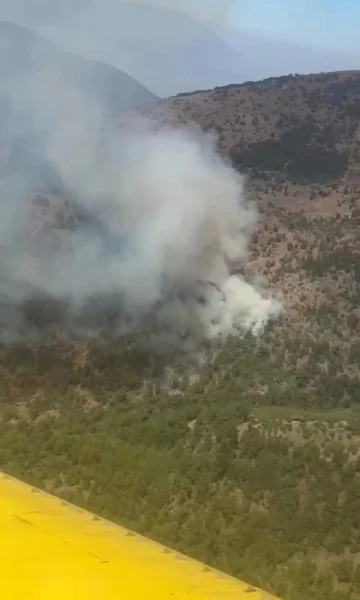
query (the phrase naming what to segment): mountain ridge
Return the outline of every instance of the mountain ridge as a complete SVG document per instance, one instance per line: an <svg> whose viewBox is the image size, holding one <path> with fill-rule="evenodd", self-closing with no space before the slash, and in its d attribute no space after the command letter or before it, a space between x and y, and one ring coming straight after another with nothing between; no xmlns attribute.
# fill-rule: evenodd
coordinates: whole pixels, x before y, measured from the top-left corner
<svg viewBox="0 0 360 600"><path fill-rule="evenodd" d="M99 102L103 102L107 109L114 110L114 101L117 105L116 111L122 108L131 108L144 103L157 101L158 97L143 86L131 76L110 65L97 61L92 61L59 49L52 43L28 28L8 21L0 21L0 64L3 88L8 79L13 80L16 75L20 75L30 77L37 74L43 70L57 71L72 84L79 87L84 86ZM102 89L103 93L96 88Z"/></svg>
<svg viewBox="0 0 360 600"><path fill-rule="evenodd" d="M84 55L101 57L103 61L116 65L137 78L160 96L167 96L192 89L207 88L230 83L262 78L272 74L279 75L285 72L315 72L356 67L356 57L316 46L312 49L289 41L267 38L259 34L235 30L228 26L210 25L196 19L183 11L152 6L148 4L109 1L102 3L85 1L73 7L68 1L59 11L58 6L51 2L44 7L38 2L27 3L25 12L23 3L16 2L3 11L14 20L26 22L45 36L63 46L67 46Z"/></svg>
<svg viewBox="0 0 360 600"><path fill-rule="evenodd" d="M333 176L337 179L341 174L351 179L353 171L349 166L355 164L360 112L358 98L360 87L360 71L351 70L305 75L286 75L224 86L218 86L213 89L186 92L167 99L168 112L162 110L162 105L149 110L150 114L160 115L175 124L192 121L205 130L214 131L219 137L219 147L222 152L229 154L239 169L253 174L263 172L286 179L285 172L296 151L301 149L305 162L316 149L319 161L319 171L307 174L300 170L296 178L304 183L321 185ZM326 164L320 164L324 155L331 150L335 162L329 163L326 175ZM295 174L293 170L288 172L288 177ZM340 171L336 172L335 161Z"/></svg>

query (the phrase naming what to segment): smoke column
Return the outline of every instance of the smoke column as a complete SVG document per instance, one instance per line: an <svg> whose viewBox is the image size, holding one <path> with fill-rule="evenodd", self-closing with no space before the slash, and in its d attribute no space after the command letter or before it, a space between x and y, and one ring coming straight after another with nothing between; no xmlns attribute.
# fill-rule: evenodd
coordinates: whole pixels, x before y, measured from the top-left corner
<svg viewBox="0 0 360 600"><path fill-rule="evenodd" d="M268 297L241 276L231 275L234 267L245 266L248 260L248 247L257 218L256 207L245 197L242 177L216 151L216 139L193 128L174 129L133 113L124 119L126 126L121 126L107 117L102 107L62 77L62 71L54 71L43 51L40 68L31 77L11 78L7 91L15 118L6 118L6 139L20 139L20 150L29 136L35 136L39 148L38 155L32 147L30 164L15 158L15 168L6 170L1 181L0 200L1 243L0 290L2 298L10 298L18 305L36 291L66 300L71 308L67 324L78 328L86 306L92 298L109 297L117 314L111 330L117 335L149 328L154 343L192 348L208 340L221 340L250 331L258 335L270 319L277 316L282 308L277 301ZM55 173L58 189L56 194L72 210L87 216L80 226L62 232L62 246L55 243L55 230L46 237L43 232L46 210L42 210L42 227L31 199L41 185L46 188L46 177L49 173L53 183ZM18 328L19 319L13 319L14 329Z"/></svg>

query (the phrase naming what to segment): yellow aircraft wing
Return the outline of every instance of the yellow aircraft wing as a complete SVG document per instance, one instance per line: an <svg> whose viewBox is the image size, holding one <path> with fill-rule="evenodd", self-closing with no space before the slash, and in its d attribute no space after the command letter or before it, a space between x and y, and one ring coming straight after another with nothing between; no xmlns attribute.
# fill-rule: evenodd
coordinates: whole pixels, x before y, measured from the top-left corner
<svg viewBox="0 0 360 600"><path fill-rule="evenodd" d="M276 600L273 596L210 568L198 562L107 521L15 479L0 473L0 596L2 600L177 600Z"/></svg>

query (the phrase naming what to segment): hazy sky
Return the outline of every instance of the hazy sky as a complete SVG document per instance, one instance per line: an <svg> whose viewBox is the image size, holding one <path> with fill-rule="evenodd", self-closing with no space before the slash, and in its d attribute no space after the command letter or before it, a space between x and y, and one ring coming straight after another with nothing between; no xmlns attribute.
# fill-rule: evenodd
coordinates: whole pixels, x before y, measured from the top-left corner
<svg viewBox="0 0 360 600"><path fill-rule="evenodd" d="M359 49L360 43L357 39L359 30L360 16L360 0L234 0L230 11L232 24L240 28L269 34L296 41L315 43L320 43L328 46Z"/></svg>
<svg viewBox="0 0 360 600"><path fill-rule="evenodd" d="M262 33L279 38L329 47L334 49L341 48L360 53L360 42L358 36L360 17L360 0L132 0L183 10L202 20L208 20L230 25L254 33Z"/></svg>
<svg viewBox="0 0 360 600"><path fill-rule="evenodd" d="M213 24L228 25L253 33L267 34L271 37L275 37L312 45L327 46L334 49L341 49L360 52L360 43L358 39L358 32L360 20L360 0L125 0L128 3L141 3L160 6L184 11L200 20L208 21ZM6 18L8 7L15 6L15 13L22 5L26 6L57 5L57 0L0 0L0 13L4 13L1 18ZM124 0L108 0L103 2L99 0L73 0L75 6L84 6L86 13L92 5L97 9L103 4L105 10L109 10L110 5L113 9ZM71 0L66 0L65 5L71 4ZM14 12L11 7L10 15Z"/></svg>

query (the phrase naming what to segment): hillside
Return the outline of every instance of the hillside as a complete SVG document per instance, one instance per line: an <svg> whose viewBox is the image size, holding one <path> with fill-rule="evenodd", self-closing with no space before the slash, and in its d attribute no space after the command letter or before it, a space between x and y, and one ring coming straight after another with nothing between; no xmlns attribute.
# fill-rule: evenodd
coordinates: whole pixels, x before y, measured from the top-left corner
<svg viewBox="0 0 360 600"><path fill-rule="evenodd" d="M350 71L298 76L287 76L216 88L212 90L181 94L169 100L166 107L171 113L175 121L183 122L194 121L207 130L215 130L219 135L220 147L230 155L235 165L244 171L250 169L251 173L275 177L280 182L286 180L295 183L325 184L332 180L342 180L346 174L351 175L353 171L348 168L355 159L357 132L360 116L358 98L360 86L360 72Z"/></svg>
<svg viewBox="0 0 360 600"><path fill-rule="evenodd" d="M359 284L358 228L360 213L359 145L360 117L358 96L360 87L360 72L336 72L327 74L282 77L241 85L232 85L210 91L196 92L173 98L156 109L157 115L176 124L194 122L206 130L215 132L219 137L219 149L243 173L248 173L251 192L264 215L254 246L254 264L263 266L266 274L278 282L287 297L288 314L305 317L300 327L305 328L312 312L316 328L323 332L324 323L319 313L338 311L350 339L358 318L356 289ZM291 327L299 327L299 321L290 318ZM340 339L346 330L339 332Z"/></svg>
<svg viewBox="0 0 360 600"><path fill-rule="evenodd" d="M23 340L4 340L0 350L0 468L21 477L268 590L288 600L360 600L360 512L359 413L360 182L357 168L360 72L342 72L302 77L284 77L172 98L144 111L176 125L191 121L220 134L220 151L249 175L249 188L262 213L254 236L247 271L266 276L271 288L284 294L285 316L268 327L263 337L234 338L222 347L204 349L197 363L185 354L156 356L129 337L116 337L116 298L94 306L102 335L86 337L61 323L62 302L31 297L22 307L24 320L35 324L45 335ZM55 233L76 231L89 215L74 212L71 197L44 191L34 198L34 209L52 241ZM83 320L94 318L94 307L90 307ZM6 324L19 318L10 311Z"/></svg>
<svg viewBox="0 0 360 600"><path fill-rule="evenodd" d="M240 86L231 86L171 99L163 111L162 118L171 118L174 123L194 121L206 130L215 130L219 136L219 148L241 172L249 173L251 191L264 215L254 242L253 253L254 266L263 268L265 274L278 284L286 298L288 328L306 333L328 343L331 335L331 353L339 348L344 369L355 389L357 379L352 379L358 371L356 355L358 323L359 263L358 230L360 219L359 143L360 117L358 98L360 83L360 72L339 72L312 76L281 77ZM298 365L302 364L310 380L309 357L298 355ZM356 400L352 394L347 403Z"/></svg>

